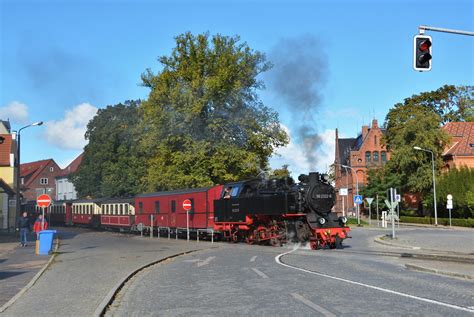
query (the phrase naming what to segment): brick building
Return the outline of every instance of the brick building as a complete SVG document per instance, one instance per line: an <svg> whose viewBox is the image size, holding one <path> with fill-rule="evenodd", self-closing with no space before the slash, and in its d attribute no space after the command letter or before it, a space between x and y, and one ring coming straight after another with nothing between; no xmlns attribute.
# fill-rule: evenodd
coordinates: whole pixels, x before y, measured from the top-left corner
<svg viewBox="0 0 474 317"><path fill-rule="evenodd" d="M355 138L339 138L337 128L335 138L335 174L336 202L335 211L339 213L343 213L343 204L344 206L344 213L355 213L353 198L356 193L357 181L360 188L367 184L367 173L370 168L380 167L390 159L390 154L382 144L381 142L385 129L379 128L377 120L373 119L371 126L362 126L362 132ZM340 196L338 190L342 188L348 188L348 196ZM351 168L344 168L342 165L347 166Z"/></svg>
<svg viewBox="0 0 474 317"><path fill-rule="evenodd" d="M56 184L55 179L61 172L60 168L53 159L48 159L29 163L21 164L20 169L20 189L23 197L22 202L36 200L37 197L42 194L47 194L54 198L56 197Z"/></svg>
<svg viewBox="0 0 474 317"><path fill-rule="evenodd" d="M451 136L451 141L443 153L444 170L448 171L453 168L457 168L464 166L471 168L474 168L474 122L449 122L441 128Z"/></svg>

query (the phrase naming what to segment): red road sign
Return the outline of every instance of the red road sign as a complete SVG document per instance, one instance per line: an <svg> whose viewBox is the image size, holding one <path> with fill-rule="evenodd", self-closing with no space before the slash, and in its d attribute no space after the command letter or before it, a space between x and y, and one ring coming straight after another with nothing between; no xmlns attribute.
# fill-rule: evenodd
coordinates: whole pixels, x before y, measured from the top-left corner
<svg viewBox="0 0 474 317"><path fill-rule="evenodd" d="M184 210L187 211L191 210L192 206L192 202L188 199L186 199L184 200L182 205Z"/></svg>
<svg viewBox="0 0 474 317"><path fill-rule="evenodd" d="M45 208L49 207L51 203L51 199L49 195L45 194L43 194L37 197L37 206L44 208Z"/></svg>

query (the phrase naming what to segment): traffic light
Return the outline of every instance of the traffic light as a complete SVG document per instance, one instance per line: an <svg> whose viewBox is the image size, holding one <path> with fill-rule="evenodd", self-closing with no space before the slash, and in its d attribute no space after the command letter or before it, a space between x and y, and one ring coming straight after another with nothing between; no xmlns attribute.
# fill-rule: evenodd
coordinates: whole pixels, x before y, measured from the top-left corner
<svg viewBox="0 0 474 317"><path fill-rule="evenodd" d="M432 44L431 37L426 35L416 35L414 38L414 52L413 56L414 56L413 66L415 70L420 71L431 71L431 61L432 57L431 52L431 48Z"/></svg>

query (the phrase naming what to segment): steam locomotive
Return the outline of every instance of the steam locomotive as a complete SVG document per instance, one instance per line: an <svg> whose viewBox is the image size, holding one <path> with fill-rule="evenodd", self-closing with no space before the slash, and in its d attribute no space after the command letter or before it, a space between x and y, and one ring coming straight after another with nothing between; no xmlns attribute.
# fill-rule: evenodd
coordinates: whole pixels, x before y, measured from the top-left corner
<svg viewBox="0 0 474 317"><path fill-rule="evenodd" d="M244 241L250 244L261 244L280 245L287 242L309 242L313 249L326 247L333 248L341 248L343 240L348 237L349 227L345 226L347 219L331 212L335 199L334 188L329 184L327 174L311 173L307 175L300 175L298 184L290 177L264 180L259 178L209 187L140 194L131 198L85 199L69 201L54 201L47 211L47 219L53 224L61 224L127 231L148 231L148 233L167 233L168 237L172 234L178 236L189 231L192 236L208 235L235 242ZM35 201L21 207L38 212Z"/></svg>
<svg viewBox="0 0 474 317"><path fill-rule="evenodd" d="M330 211L335 204L335 190L329 183L328 174L310 173L307 175L301 174L298 179L300 183L295 183L291 177L280 179L275 178L265 181L259 179L227 184L222 199L214 201L214 220L216 229L223 233L225 237L233 241L245 241L249 243L268 243L272 245L280 245L285 242L309 242L312 249L316 249L321 247L342 248L342 241L347 238L350 230L346 225L347 218L338 216Z"/></svg>

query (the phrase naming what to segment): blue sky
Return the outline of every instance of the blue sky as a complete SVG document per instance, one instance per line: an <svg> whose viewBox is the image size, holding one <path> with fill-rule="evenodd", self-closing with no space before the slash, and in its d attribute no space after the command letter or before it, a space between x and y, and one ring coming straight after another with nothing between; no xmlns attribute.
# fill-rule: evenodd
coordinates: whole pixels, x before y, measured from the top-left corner
<svg viewBox="0 0 474 317"><path fill-rule="evenodd" d="M295 117L291 103L269 84L261 96L264 103L278 111L282 122L294 138L289 147L280 151L282 156L271 161L274 168L287 162L295 174L309 168L324 169L333 159L333 136L335 127L346 137L356 136L362 124L367 124L374 118L382 122L389 108L405 98L417 93L436 89L445 84L474 85L473 52L473 37L430 32L433 39L433 66L431 72L419 73L412 70L412 43L419 24L474 31L474 5L472 1L201 1L18 1L0 0L0 118L10 118L14 129L33 121L44 120L47 125L22 131L22 163L52 157L61 165L65 165L77 156L84 144L82 137L87 122L97 109L129 99L146 98L149 90L139 86L141 73L147 68L158 70L157 56L169 54L174 45L174 36L184 32L237 35L252 48L270 55L281 47L282 39L316 39L318 44L309 48L325 66L323 76L314 86L320 97L311 114L313 119L310 123L321 138L317 161L310 164L303 158L301 145L296 136L299 118ZM270 72L261 78L267 82ZM291 50L286 49L285 54L291 55Z"/></svg>

